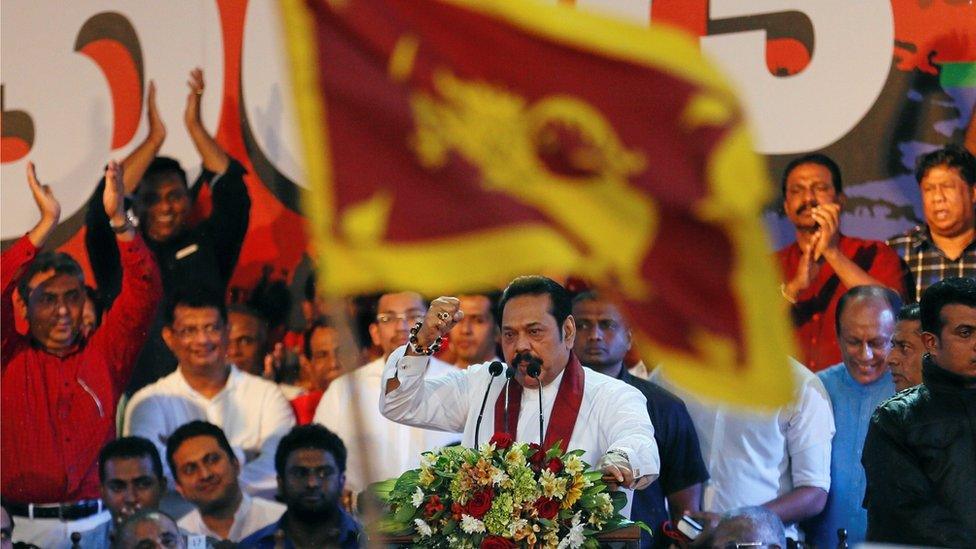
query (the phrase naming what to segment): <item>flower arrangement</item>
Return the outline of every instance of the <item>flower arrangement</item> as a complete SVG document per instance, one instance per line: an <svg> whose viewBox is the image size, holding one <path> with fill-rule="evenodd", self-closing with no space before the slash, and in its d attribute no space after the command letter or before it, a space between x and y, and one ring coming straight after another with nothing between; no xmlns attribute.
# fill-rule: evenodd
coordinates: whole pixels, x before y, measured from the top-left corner
<svg viewBox="0 0 976 549"><path fill-rule="evenodd" d="M611 530L633 524L618 513L627 501L622 493L609 491L599 471L588 471L589 465L582 460L582 449L563 453L558 442L545 451L538 444L516 443L508 434L497 434L478 449L448 447L421 455L421 468L372 487L374 494L389 505L389 513L379 524L379 531L388 534L412 534L416 545L427 547L509 548L522 547L577 548L599 546L594 536L600 531Z"/></svg>

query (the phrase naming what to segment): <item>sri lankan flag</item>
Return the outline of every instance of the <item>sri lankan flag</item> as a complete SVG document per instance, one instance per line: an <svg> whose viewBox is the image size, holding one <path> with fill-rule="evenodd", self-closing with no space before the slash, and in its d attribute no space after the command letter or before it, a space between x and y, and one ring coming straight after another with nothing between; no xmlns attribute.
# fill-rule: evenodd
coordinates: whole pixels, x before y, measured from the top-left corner
<svg viewBox="0 0 976 549"><path fill-rule="evenodd" d="M283 11L311 191L305 204L322 276L319 287L338 295L388 288L413 289L432 295L486 287L525 273L576 273L618 293L634 328L635 341L648 361L666 363L675 381L704 396L747 405L778 405L788 400L791 384L786 358L790 351L790 331L759 213L771 190L762 161L753 153L735 95L689 39L674 30L631 26L562 7L507 0L286 0Z"/></svg>

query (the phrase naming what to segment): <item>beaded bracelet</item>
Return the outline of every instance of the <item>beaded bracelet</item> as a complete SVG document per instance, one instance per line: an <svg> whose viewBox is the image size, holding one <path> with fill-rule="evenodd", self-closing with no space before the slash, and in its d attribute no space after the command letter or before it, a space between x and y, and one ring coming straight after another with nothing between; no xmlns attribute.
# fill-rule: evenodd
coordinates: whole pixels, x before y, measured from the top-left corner
<svg viewBox="0 0 976 549"><path fill-rule="evenodd" d="M422 355L428 356L436 354L441 348L443 337L439 337L431 345L426 348L421 348L418 344L418 340L417 335L423 325L423 321L420 321L410 329L409 333L410 333L408 341L413 351Z"/></svg>

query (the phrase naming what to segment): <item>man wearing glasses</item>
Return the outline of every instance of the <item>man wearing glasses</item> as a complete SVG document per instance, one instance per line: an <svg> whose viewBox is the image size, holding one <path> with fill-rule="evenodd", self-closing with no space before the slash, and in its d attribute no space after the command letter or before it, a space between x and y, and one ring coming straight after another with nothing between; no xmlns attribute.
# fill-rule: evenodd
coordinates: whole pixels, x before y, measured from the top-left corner
<svg viewBox="0 0 976 549"><path fill-rule="evenodd" d="M274 454L278 441L296 423L292 409L276 384L240 370L226 360L228 337L226 308L219 294L205 289L180 290L164 305L165 325L162 332L163 339L180 362L177 370L137 392L127 406L124 430L126 435L142 436L154 442L162 452L170 435L181 425L194 420L208 421L222 428L242 466L240 477L243 486L251 495L271 495L275 489ZM167 470L167 478L174 478Z"/></svg>
<svg viewBox="0 0 976 549"><path fill-rule="evenodd" d="M459 441L461 435L411 427L390 421L381 415L377 405L380 395L382 373L387 359L393 351L407 343L410 327L423 320L428 308L423 298L414 291L382 294L377 303L377 314L368 329L373 343L382 349L384 355L358 369L333 381L323 396L315 413L314 422L325 426L345 442L350 454L356 456L369 456L369 472L365 471L364 460L358 459L346 474L346 487L354 493L362 491L370 483L398 476L406 470L418 467L421 452L441 447ZM432 358L427 376L439 376L456 369L443 361Z"/></svg>

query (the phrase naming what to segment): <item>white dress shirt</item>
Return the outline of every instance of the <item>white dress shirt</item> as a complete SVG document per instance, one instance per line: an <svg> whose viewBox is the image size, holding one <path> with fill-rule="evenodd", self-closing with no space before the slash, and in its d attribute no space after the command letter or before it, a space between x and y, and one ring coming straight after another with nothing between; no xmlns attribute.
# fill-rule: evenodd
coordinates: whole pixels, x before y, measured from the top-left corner
<svg viewBox="0 0 976 549"><path fill-rule="evenodd" d="M405 346L391 354L384 371L382 387L396 373L401 385L389 394L380 394L380 410L391 420L419 427L463 432L462 445L469 447L475 446L474 436L483 398L489 383L488 363L473 365L465 370L456 370L440 377L426 375L427 357L404 356ZM593 467L608 450L619 450L627 454L635 479L649 475L648 483L659 475L660 461L652 424L647 413L645 397L636 389L622 382L583 367L584 377L583 398L572 435L568 441L563 441L564 451L580 449L584 451L583 459ZM522 392L516 439L522 442L540 442L538 389L527 389ZM479 445L489 440L495 431L495 403L505 384L504 376L499 376L492 383L480 428ZM543 429L547 429L558 389L563 373L542 389Z"/></svg>
<svg viewBox="0 0 976 549"><path fill-rule="evenodd" d="M235 543L239 542L247 536L268 525L279 520L287 508L283 504L260 498L253 498L244 492L241 503L234 515L234 520L226 538L212 531L204 522L199 510L195 509L179 520L177 525L187 532L211 537L219 540L225 539Z"/></svg>
<svg viewBox="0 0 976 549"><path fill-rule="evenodd" d="M397 477L405 471L419 467L421 453L461 441L459 429L454 432L440 432L413 428L390 421L381 415L376 404L380 394L384 360L380 358L334 380L324 394L316 410L313 421L324 426L335 433L344 441L348 455L345 487L357 494L371 483ZM435 358L431 366L431 375L442 375L459 369ZM358 427L353 416L353 397L355 393L356 409L363 427ZM363 456L368 457L370 475L365 473Z"/></svg>
<svg viewBox="0 0 976 549"><path fill-rule="evenodd" d="M703 403L694 396L668 381L666 366L660 366L652 372L650 380L663 386L683 399L699 436L702 454L711 477L704 487L702 510L722 513L739 507L760 505L802 486L818 487L829 492L831 443L834 432L834 421L829 398L821 381L799 362L789 358L797 389L792 402L772 413L765 414ZM797 538L796 524L787 524L787 535Z"/></svg>
<svg viewBox="0 0 976 549"><path fill-rule="evenodd" d="M274 467L274 456L278 441L296 424L293 410L275 383L239 370L231 364L226 386L209 400L187 385L180 368L137 392L126 407L124 434L144 437L156 444L160 451L166 476L172 480L165 455L166 440L178 427L192 420L204 420L221 427L243 466L240 477L241 484L250 494L271 495L276 491L276 475Z"/></svg>

